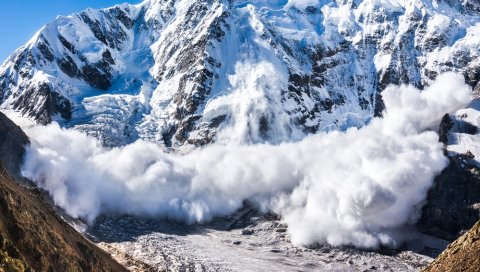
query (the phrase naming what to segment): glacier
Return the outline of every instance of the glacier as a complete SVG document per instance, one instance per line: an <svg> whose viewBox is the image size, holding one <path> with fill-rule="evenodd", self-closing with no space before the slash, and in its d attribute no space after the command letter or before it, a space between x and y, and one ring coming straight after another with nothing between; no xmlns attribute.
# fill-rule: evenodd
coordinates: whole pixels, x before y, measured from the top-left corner
<svg viewBox="0 0 480 272"><path fill-rule="evenodd" d="M41 124L57 122L63 127L78 129L98 138L107 146L122 146L140 139L158 144L167 149L189 149L215 142L258 143L279 143L299 140L310 134L364 126L385 109L380 93L390 84L411 84L421 89L430 84L439 74L450 71L461 73L472 88L479 89L480 71L480 6L475 0L357 0L315 1L215 0L203 1L181 0L149 0L137 5L123 4L100 10L89 9L77 14L59 17L39 30L31 40L12 54L0 67L0 110L15 111Z"/></svg>

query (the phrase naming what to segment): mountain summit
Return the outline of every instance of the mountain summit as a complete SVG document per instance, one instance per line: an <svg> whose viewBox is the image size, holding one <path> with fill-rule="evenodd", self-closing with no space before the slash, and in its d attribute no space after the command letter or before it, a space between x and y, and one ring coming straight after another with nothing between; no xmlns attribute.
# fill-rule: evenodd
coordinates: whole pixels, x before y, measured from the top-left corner
<svg viewBox="0 0 480 272"><path fill-rule="evenodd" d="M474 0L350 0L320 1L212 0L204 1L182 0L150 0L137 5L124 4L101 10L88 10L68 16L61 16L38 31L30 41L10 56L0 69L0 103L3 110L14 109L42 124L58 121L62 126L76 128L98 137L109 146L123 145L141 139L173 147L189 145L199 146L224 139L240 142L278 142L301 138L304 134L363 126L375 115L381 115L383 105L379 93L389 84L412 84L418 87L428 85L438 74L448 71L462 72L470 86L479 88L480 72L480 5ZM220 133L232 127L243 133Z"/></svg>

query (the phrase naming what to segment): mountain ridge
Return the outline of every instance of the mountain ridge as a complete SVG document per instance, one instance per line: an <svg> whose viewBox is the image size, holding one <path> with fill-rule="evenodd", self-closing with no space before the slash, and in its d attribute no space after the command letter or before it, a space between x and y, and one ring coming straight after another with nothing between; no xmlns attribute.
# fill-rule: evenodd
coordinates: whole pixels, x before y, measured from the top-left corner
<svg viewBox="0 0 480 272"><path fill-rule="evenodd" d="M352 0L325 2L309 2L287 1L275 4L265 1L239 1L213 0L200 2L187 0L163 1L157 0L135 5L124 4L101 10L89 10L73 15L60 17L40 30L33 39L11 56L0 69L0 101L2 109L19 111L42 124L58 121L64 126L77 128L101 139L108 146L122 145L141 139L161 144L166 147L201 146L216 141L253 143L264 142L278 143L302 138L307 134L364 126L374 115L380 115L384 108L379 93L389 84L410 84L420 87L427 85L440 73L451 71L462 73L470 85L478 89L480 77L479 45L474 39L479 35L478 6L475 1L433 1ZM228 129L243 132L233 137Z"/></svg>

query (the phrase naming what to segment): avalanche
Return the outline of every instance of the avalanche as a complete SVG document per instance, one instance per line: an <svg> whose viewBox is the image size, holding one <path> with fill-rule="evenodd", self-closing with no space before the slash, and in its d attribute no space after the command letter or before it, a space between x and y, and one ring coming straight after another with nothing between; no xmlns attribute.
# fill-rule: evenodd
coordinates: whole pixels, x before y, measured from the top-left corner
<svg viewBox="0 0 480 272"><path fill-rule="evenodd" d="M235 212L247 200L279 214L288 225L292 241L298 245L326 241L334 245L351 244L361 247L396 246L402 239L402 227L414 222L433 177L446 163L436 134L430 130L442 115L468 103L470 88L480 89L480 7L475 0L360 0L330 1L292 0L278 1L256 0L148 0L138 5L124 4L101 10L89 9L80 13L59 17L39 30L31 40L12 54L0 68L0 110L21 115L43 125L29 129L32 140L23 173L49 191L56 203L73 216L94 220L99 213L111 211L172 218L192 223Z"/></svg>
<svg viewBox="0 0 480 272"><path fill-rule="evenodd" d="M85 218L92 222L102 211L152 216L180 220L188 223L205 222L215 216L229 215L241 207L246 199L259 207L276 212L287 223L292 242L297 245L328 242L333 245L353 245L364 248L376 248L382 245L395 247L401 244L403 227L416 221L422 204L434 178L447 164L437 133L427 130L437 125L442 115L465 106L470 100L471 89L463 83L463 78L451 73L440 76L438 80L422 92L410 86L391 86L383 93L386 109L383 118L376 118L363 128L310 136L296 143L250 145L234 143L216 144L182 155L165 153L158 145L141 141L120 148L106 149L95 139L74 130L61 129L58 125L39 126L26 130L32 141L22 173L50 193L56 204L65 209L72 216ZM243 127L233 126L229 133L242 136ZM253 86L241 84L241 88ZM256 69L247 69L255 74Z"/></svg>

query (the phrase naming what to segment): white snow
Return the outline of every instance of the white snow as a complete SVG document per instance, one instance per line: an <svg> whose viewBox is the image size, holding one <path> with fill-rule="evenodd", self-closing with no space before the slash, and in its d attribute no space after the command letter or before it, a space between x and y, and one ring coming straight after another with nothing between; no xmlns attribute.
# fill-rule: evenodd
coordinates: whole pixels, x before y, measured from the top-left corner
<svg viewBox="0 0 480 272"><path fill-rule="evenodd" d="M432 38L445 37L446 45L415 53L419 68L405 67L412 83L431 83L426 71L440 73L451 70L459 72L470 68L456 63L454 57L463 54L470 59L469 66L478 65L480 24L475 16L463 15L442 3L419 0L363 0L356 6L328 1L272 1L260 0L227 2L219 1L207 6L204 14L197 13L195 24L189 21L189 9L202 4L191 0L170 1L150 0L137 5L116 6L137 23L131 31L111 18L112 9L86 11L90 19L101 21L107 30L123 30L126 38L118 48L112 48L100 42L79 15L62 16L39 31L27 44L37 61L33 68L23 68L25 72L36 74L37 70L47 75L52 87L73 103L74 108L73 119L61 121L63 126L76 127L101 138L107 143L108 139L117 138L110 145L128 144L139 138L162 144L164 133L172 126L178 126L181 121L174 118L178 108L187 107L189 102L184 99L175 99L183 91L182 97L193 97L197 89L194 75L203 69L209 69L214 75L207 97L197 105L196 113L200 116L196 127L189 136L191 140L203 138L205 126L217 117L231 114L241 107L247 110L249 101L240 94L231 94L232 84L230 75L235 75L238 64L263 62L271 71L280 71L286 80L290 74L311 76L315 65L328 67L321 76L324 80L323 86L307 86L311 95L299 94L300 100L287 91L289 82L282 79L278 84L279 90L274 93L262 87L255 92L257 96L276 103L268 104L260 111L278 120L271 120L277 132L271 132L268 141L278 142L301 138L301 127L291 125L293 120L304 118L306 127L313 128L319 132L363 126L372 118L377 88L377 75L381 78L388 68L401 70L404 61L394 54L400 42L411 31L417 28L417 22L410 19L415 14L428 17L426 31L413 40L411 45L429 46ZM49 41L54 56L70 56L80 69L85 65L79 55L88 63L96 63L108 48L114 58L112 86L108 91L97 91L81 79L71 78L61 72L56 62L45 62L37 46L42 36ZM15 58L11 58L0 69L0 74L15 81L7 83L11 93L1 105L1 109L11 109L13 100L22 93L26 86L35 85L37 78L21 78L13 68ZM190 51L196 61L180 70L177 65L186 59L184 52L192 45L205 41L209 40L206 46ZM338 51L346 42L352 42L352 46L329 57L324 57L312 63L310 52ZM135 97L137 103L113 103L99 97L104 94ZM339 96L345 102L336 104L329 110L316 111L316 107L326 99L336 100ZM225 34L218 41L208 37L210 29L217 23ZM59 33L74 45L79 54L72 54L57 39ZM90 101L105 102L102 113L86 106ZM140 114L133 118L116 117L115 112L135 112L140 110ZM99 129L107 126L129 128L114 135L110 134L111 129ZM107 119L94 117L96 114L109 115ZM411 55L414 49L406 48L403 52ZM374 44L367 46L365 41L373 38ZM206 57L215 60L215 65L206 62ZM258 123L258 115L247 123ZM375 21L376 16L384 16L383 21ZM286 126L292 133L281 132ZM250 141L264 141L257 136ZM186 144L181 142L175 142L174 147ZM227 122L239 120L234 118L227 118ZM446 65L453 62L453 68ZM184 82L184 90L179 90Z"/></svg>
<svg viewBox="0 0 480 272"><path fill-rule="evenodd" d="M476 127L480 127L480 101L476 99L465 109L460 110L452 115L455 124L449 136L448 150L454 154L465 154L468 152L472 153L475 157L474 159L480 166L480 132L473 133L475 134L466 133L465 122Z"/></svg>

